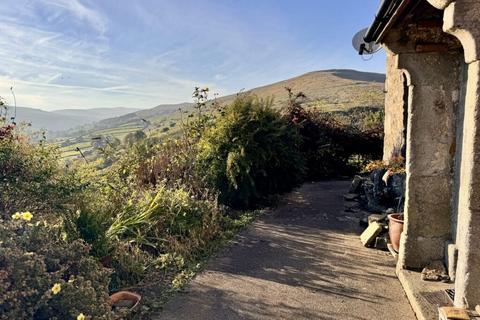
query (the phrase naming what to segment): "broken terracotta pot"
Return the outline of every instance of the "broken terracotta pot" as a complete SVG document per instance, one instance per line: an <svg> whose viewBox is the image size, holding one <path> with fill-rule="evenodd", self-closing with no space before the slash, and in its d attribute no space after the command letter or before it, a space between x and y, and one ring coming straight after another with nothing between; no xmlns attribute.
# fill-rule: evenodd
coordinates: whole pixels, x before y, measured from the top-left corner
<svg viewBox="0 0 480 320"><path fill-rule="evenodd" d="M400 239L403 229L404 223L403 214L393 213L395 214L392 214L388 215L389 223L389 234L390 240L394 250L398 252L399 251Z"/></svg>
<svg viewBox="0 0 480 320"><path fill-rule="evenodd" d="M133 292L127 291L120 291L111 295L109 300L109 304L113 307L128 308L131 310L135 309L138 305L141 299L141 296Z"/></svg>

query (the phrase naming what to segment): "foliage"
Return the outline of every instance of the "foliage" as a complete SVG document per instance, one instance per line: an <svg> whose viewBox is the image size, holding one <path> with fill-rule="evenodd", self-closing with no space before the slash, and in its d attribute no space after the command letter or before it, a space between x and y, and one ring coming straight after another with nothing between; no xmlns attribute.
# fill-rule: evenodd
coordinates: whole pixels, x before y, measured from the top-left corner
<svg viewBox="0 0 480 320"><path fill-rule="evenodd" d="M110 243L107 237L107 230L109 226L109 219L100 212L98 211L94 212L87 210L78 210L74 219L74 223L76 227L77 235L91 246L91 254L96 257L100 258L106 256L110 253Z"/></svg>
<svg viewBox="0 0 480 320"><path fill-rule="evenodd" d="M125 173L129 172L134 179L135 184L141 188L146 188L154 186L161 183L170 188L183 188L197 197L202 197L207 193L211 193L206 188L205 184L200 177L200 173L195 169L197 152L196 145L185 139L169 139L159 143L153 143L147 142L134 147L127 157L124 157L119 163Z"/></svg>
<svg viewBox="0 0 480 320"><path fill-rule="evenodd" d="M26 138L15 125L0 124L0 215L3 219L0 226L0 290L9 294L0 295L0 317L45 319L49 318L68 319L82 313L89 318L108 318L112 315L106 301L109 291L137 285L156 272L174 288L180 288L199 268L199 262L254 218L254 214L233 211L232 207L244 208L259 206L272 195L288 191L302 182L306 174L310 180L344 173L349 170L352 157L357 156L369 159L378 153L380 115L359 116L355 123L347 123L326 114L304 109L299 105L306 96L289 91L289 102L284 115L272 109L272 100L261 100L249 95L241 95L230 105L223 107L208 98L209 89L196 87L193 96L196 106L192 113L180 110L181 135L171 139L148 136L140 130L126 135L123 146L118 139L107 135L94 138L92 144L96 156L74 161L65 168L60 164L55 147L47 145L43 139L35 143ZM38 223L38 211L50 224Z"/></svg>
<svg viewBox="0 0 480 320"><path fill-rule="evenodd" d="M362 120L361 128L362 126L363 130L376 130L382 132L383 132L384 126L384 117L385 117L383 108L381 110L369 112Z"/></svg>
<svg viewBox="0 0 480 320"><path fill-rule="evenodd" d="M182 129L182 135L174 139L166 139L148 138L133 146L118 162L119 167L116 171L122 172L122 179L128 176L137 188L147 188L162 184L169 188L182 188L198 198L214 197L214 192L208 189L202 178L203 174L196 169L196 160L198 151L197 144L205 129L213 123L215 119L214 113L222 109L214 102L208 111L207 101L209 89L196 87L193 96L196 102L195 113L185 113L189 116L181 119Z"/></svg>
<svg viewBox="0 0 480 320"><path fill-rule="evenodd" d="M103 176L94 179L101 182L89 187L93 189L85 193L81 211L74 214L71 219L73 227L72 235L81 237L92 245L92 254L101 259L102 263L114 269L110 288L113 290L130 285L134 285L159 268L158 257L165 254L178 254L190 261L213 239L219 235L222 212L216 203L215 199L204 195L200 197L172 183L167 185L161 181L155 184L139 184L136 175L138 167L136 162L121 161L122 165L109 167ZM127 163L133 166L134 170L128 168ZM146 159L139 159L142 164ZM152 157L150 151L145 153Z"/></svg>
<svg viewBox="0 0 480 320"><path fill-rule="evenodd" d="M184 139L170 140L162 143L155 139L146 139L134 145L111 166L101 171L92 170L96 164L83 165L81 169L76 170L78 180L89 185L78 200L79 211L68 217L69 233L74 237L80 237L92 245L92 253L114 269L112 277L111 289L115 289L138 282L158 267L156 260L161 255L169 253L178 254L190 259L220 232L221 211L216 202L215 194L204 187L193 168L196 147Z"/></svg>
<svg viewBox="0 0 480 320"><path fill-rule="evenodd" d="M372 172L372 171L380 169L389 170L393 173L404 173L405 171L405 158L401 157L396 157L387 162L379 160L376 160L368 162L366 166L363 168L363 172Z"/></svg>
<svg viewBox="0 0 480 320"><path fill-rule="evenodd" d="M300 139L295 129L290 126L281 118L280 114L271 108L272 100L261 100L251 96L239 96L224 112L216 121L214 125L206 130L199 142L199 168L206 178L210 185L220 192L220 202L236 207L252 207L269 195L289 191L302 181L304 169L302 156L299 151Z"/></svg>
<svg viewBox="0 0 480 320"><path fill-rule="evenodd" d="M147 138L147 136L144 132L143 130L137 130L137 131L129 133L124 137L124 144L128 146L132 146L134 144Z"/></svg>
<svg viewBox="0 0 480 320"><path fill-rule="evenodd" d="M139 194L136 202L129 201L123 211L118 214L106 233L109 238L117 238L122 240L133 241L137 244L150 247L157 252L165 252L173 248L176 253L188 254L189 250L194 249L195 244L200 244L216 232L216 222L219 213L215 206L210 202L196 199L183 189L168 189L160 184L153 192L149 190ZM189 240L186 249L184 240Z"/></svg>
<svg viewBox="0 0 480 320"><path fill-rule="evenodd" d="M81 241L66 242L59 228L34 219L31 224L21 219L13 221L0 220L0 293L0 319L75 319L81 312L89 318L102 319L111 319L107 290L109 279L109 271L103 268L92 258L88 256L89 248Z"/></svg>
<svg viewBox="0 0 480 320"><path fill-rule="evenodd" d="M384 110L376 107L358 107L350 109L333 111L328 113L332 116L340 123L346 126L356 128L361 131L366 131L374 129L383 132L384 118Z"/></svg>
<svg viewBox="0 0 480 320"><path fill-rule="evenodd" d="M187 118L187 122L182 121L183 132L185 141L192 146L198 143L198 142L203 135L206 129L212 125L216 119L216 114L224 114L224 108L217 103L216 98L209 105L208 98L209 88L203 88L195 87L192 97L193 97L195 102L196 118L194 113L190 113ZM193 117L193 120L188 120Z"/></svg>
<svg viewBox="0 0 480 320"><path fill-rule="evenodd" d="M115 243L115 246L112 251L111 256L107 256L107 259L104 258L102 262L106 264L113 269L110 285L110 289L114 291L129 286L137 284L145 278L148 274L150 272L154 271L155 266L154 261L155 257L147 251L142 249L141 247L133 243L119 241Z"/></svg>
<svg viewBox="0 0 480 320"><path fill-rule="evenodd" d="M28 138L24 135L13 125L2 125L0 130L0 216L7 216L19 210L30 210L47 214L58 211L63 210L79 190L80 186L76 182L71 174L62 170L58 162L58 156L54 148L46 144L44 140L36 144L30 143Z"/></svg>
<svg viewBox="0 0 480 320"><path fill-rule="evenodd" d="M363 131L352 125L347 125L342 123L329 113L324 113L313 110L305 110L301 105L302 101L306 98L304 94L300 93L294 94L290 88L286 88L289 95L288 103L284 113L284 119L297 129L302 138L300 146L301 153L305 159L308 179L315 180L341 175L348 175L358 168L352 168L350 160L354 155L359 155L368 159L374 158L378 158L382 151L382 134L376 129L367 130Z"/></svg>

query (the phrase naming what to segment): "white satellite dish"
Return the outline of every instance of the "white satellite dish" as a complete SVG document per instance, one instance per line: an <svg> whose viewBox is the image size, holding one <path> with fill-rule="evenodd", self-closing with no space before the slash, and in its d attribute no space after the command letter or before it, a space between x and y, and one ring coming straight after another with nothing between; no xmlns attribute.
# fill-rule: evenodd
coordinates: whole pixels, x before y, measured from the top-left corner
<svg viewBox="0 0 480 320"><path fill-rule="evenodd" d="M356 33L352 40L352 44L356 51L361 55L369 54L373 54L377 52L381 49L381 45L374 42L365 42L364 38L369 28L365 28Z"/></svg>

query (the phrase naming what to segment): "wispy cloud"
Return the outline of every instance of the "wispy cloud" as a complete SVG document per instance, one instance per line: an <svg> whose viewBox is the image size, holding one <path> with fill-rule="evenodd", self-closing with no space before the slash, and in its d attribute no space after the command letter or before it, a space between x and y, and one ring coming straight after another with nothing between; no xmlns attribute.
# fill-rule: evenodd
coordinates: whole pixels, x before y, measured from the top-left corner
<svg viewBox="0 0 480 320"><path fill-rule="evenodd" d="M25 7L15 15L10 15L9 19L0 23L0 58L3 62L0 66L0 96L10 99L10 86L15 86L19 105L49 108L109 106L124 106L151 107L161 102L175 102L190 96L190 92L196 82L176 75L169 69L174 63L174 56L167 52L163 54L143 59L133 55L126 61L120 61L111 48L108 39L101 37L77 37L74 32L67 32L49 24L45 24L40 21L27 24L24 17L41 20L38 16L38 2ZM94 27L95 32L105 32L107 19L101 14L92 10L78 1L62 0L49 0L41 3L55 8L56 13L48 9L48 20L54 21L67 12L88 24L88 28Z"/></svg>
<svg viewBox="0 0 480 320"><path fill-rule="evenodd" d="M60 10L54 10L53 13L49 18L51 19L55 19L65 14L69 14L74 18L86 23L87 24L98 32L103 35L107 29L108 19L103 15L91 8L90 8L83 4L78 0L43 0L43 4L50 6L56 7Z"/></svg>
<svg viewBox="0 0 480 320"><path fill-rule="evenodd" d="M339 67L338 60L342 55L344 65L348 65L350 57L334 45L335 39L328 41L328 50L320 47L326 36L297 26L308 21L295 18L288 22L288 17L300 7L308 15L311 11L308 6L321 6L312 0L300 0L304 4L281 9L286 4L274 0L254 1L211 1L177 0L173 1L139 0L123 1L109 0L3 0L0 9L0 96L10 99L10 87L14 86L19 105L49 109L126 106L135 107L152 107L161 103L189 101L193 86L206 85L221 94L233 93L244 87L248 88L287 78L313 69ZM298 40L298 32L311 33L310 38ZM318 18L314 16L311 21L326 21L329 17ZM344 0L362 7L357 0ZM347 38L342 42L349 43L350 30L347 30ZM352 50L352 57L358 57Z"/></svg>
<svg viewBox="0 0 480 320"><path fill-rule="evenodd" d="M91 3L78 0L45 0L30 2L9 12L8 5L0 9L0 13L10 18L0 23L0 58L4 63L0 68L0 95L10 97L9 87L14 84L19 104L46 108L89 107L93 105L150 107L160 103L168 103L188 100L195 85L206 85L226 95L240 89L234 86L244 78L254 85L264 80L264 70L250 67L258 60L269 59L274 63L273 54L279 50L278 40L270 39L267 47L263 37L258 37L252 28L245 28L242 22L234 20L221 8L217 8L216 19L210 19L213 8L206 6L185 10L173 3L165 2L150 4L135 1L130 8L127 4L119 15L132 11L136 20L131 26L144 30L150 28L156 32L141 40L134 39L130 40L131 47L118 46L107 34L127 34L131 30L125 27L118 16L109 17ZM236 79L235 83L227 84L227 79ZM74 23L66 23L65 19L73 19ZM201 16L202 23L193 23ZM107 27L117 28L110 32Z"/></svg>

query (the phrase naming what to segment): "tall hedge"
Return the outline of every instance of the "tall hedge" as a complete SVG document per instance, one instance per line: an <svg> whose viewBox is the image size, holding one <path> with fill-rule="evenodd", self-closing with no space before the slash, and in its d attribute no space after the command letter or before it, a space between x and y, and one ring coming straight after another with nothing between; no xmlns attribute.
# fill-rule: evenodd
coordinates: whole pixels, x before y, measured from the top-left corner
<svg viewBox="0 0 480 320"><path fill-rule="evenodd" d="M285 121L277 111L272 110L272 100L261 100L251 96L240 96L231 105L227 106L221 116L204 134L199 142L199 165L207 181L219 191L219 199L222 203L235 207L243 208L255 206L269 195L288 191L301 183L304 173L304 161L299 149L301 139L296 129Z"/></svg>

